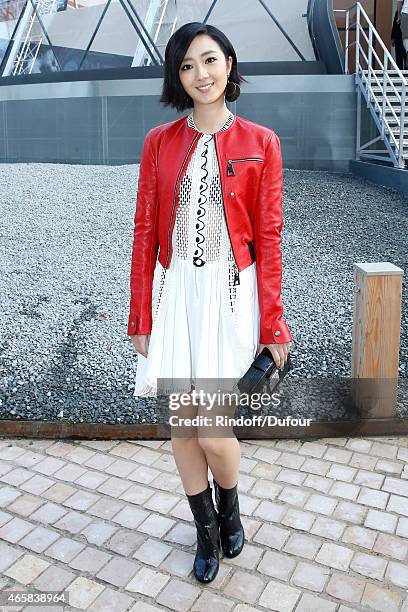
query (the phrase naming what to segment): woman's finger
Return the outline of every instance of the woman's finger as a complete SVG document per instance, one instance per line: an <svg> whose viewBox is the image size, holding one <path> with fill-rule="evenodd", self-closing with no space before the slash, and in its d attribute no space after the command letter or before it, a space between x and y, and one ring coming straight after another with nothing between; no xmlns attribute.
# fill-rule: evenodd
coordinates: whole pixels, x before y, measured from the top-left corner
<svg viewBox="0 0 408 612"><path fill-rule="evenodd" d="M272 345L270 349L276 365L278 368L282 367L283 363L283 349L278 345Z"/></svg>
<svg viewBox="0 0 408 612"><path fill-rule="evenodd" d="M275 363L278 368L283 368L288 356L290 350L291 344L290 342L282 344L275 343L277 344L264 345L260 344L259 347L259 353L262 349L265 346L269 349L271 353Z"/></svg>

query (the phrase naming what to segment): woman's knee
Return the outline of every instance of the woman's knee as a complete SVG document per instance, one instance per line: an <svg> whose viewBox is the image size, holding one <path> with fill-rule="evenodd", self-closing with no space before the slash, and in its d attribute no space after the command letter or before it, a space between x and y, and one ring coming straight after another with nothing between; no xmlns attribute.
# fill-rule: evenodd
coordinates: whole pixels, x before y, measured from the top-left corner
<svg viewBox="0 0 408 612"><path fill-rule="evenodd" d="M184 447L198 446L198 440L197 436L177 436L172 434L171 437L171 442L173 446Z"/></svg>
<svg viewBox="0 0 408 612"><path fill-rule="evenodd" d="M221 455L225 452L226 448L225 442L222 438L202 437L199 436L197 439L199 444L203 451L217 455Z"/></svg>

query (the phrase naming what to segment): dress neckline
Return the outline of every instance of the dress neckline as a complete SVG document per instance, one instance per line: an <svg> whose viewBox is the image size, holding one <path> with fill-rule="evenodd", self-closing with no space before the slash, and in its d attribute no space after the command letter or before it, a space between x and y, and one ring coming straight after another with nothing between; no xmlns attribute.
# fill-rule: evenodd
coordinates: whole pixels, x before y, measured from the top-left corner
<svg viewBox="0 0 408 612"><path fill-rule="evenodd" d="M223 124L216 132L212 133L201 132L197 127L195 124L193 117L193 112L190 113L187 118L187 122L188 126L196 131L201 133L204 135L208 135L212 136L214 133L227 130L232 124L235 118L235 116L228 108L228 113L229 113L226 119Z"/></svg>

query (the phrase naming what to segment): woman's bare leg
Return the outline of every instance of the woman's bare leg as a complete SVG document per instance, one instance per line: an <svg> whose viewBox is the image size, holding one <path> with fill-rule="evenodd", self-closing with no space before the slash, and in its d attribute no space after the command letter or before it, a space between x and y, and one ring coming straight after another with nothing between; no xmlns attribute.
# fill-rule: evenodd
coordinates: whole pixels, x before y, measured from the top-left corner
<svg viewBox="0 0 408 612"><path fill-rule="evenodd" d="M208 466L205 454L198 442L197 433L197 428L194 427L181 429L181 427L171 426L171 440L174 458L181 478L186 495L194 495L203 491L208 487ZM187 406L180 406L175 415L182 418L194 418L197 414L197 406L191 405Z"/></svg>
<svg viewBox="0 0 408 612"><path fill-rule="evenodd" d="M237 484L239 476L239 470L241 455L239 443L231 426L227 425L217 425L217 416L221 416L225 419L235 416L236 407L227 405L221 406L215 405L210 411L206 405L200 405L198 408L198 413L200 417L208 416L212 417L211 425L198 427L198 443L205 454L206 460L210 468L216 482L222 487L226 489L231 489Z"/></svg>
<svg viewBox="0 0 408 612"><path fill-rule="evenodd" d="M205 454L199 444L197 437L186 438L184 437L172 437L171 439L174 458L183 484L184 490L187 495L194 495L203 491L208 487L208 466Z"/></svg>
<svg viewBox="0 0 408 612"><path fill-rule="evenodd" d="M206 460L217 483L222 487L228 489L233 487L237 484L239 475L239 467L241 455L239 443L236 437L226 438L221 438L199 437L198 442L205 455Z"/></svg>

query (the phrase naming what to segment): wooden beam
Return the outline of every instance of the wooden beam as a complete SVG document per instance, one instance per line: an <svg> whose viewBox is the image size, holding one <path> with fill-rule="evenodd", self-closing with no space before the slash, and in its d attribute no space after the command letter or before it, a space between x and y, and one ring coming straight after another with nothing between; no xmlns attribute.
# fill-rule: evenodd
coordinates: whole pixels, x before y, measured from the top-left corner
<svg viewBox="0 0 408 612"><path fill-rule="evenodd" d="M352 396L362 418L392 418L396 416L396 405L399 357L403 270L390 262L379 262L377 263L356 263L354 267L354 295L351 362Z"/></svg>
<svg viewBox="0 0 408 612"><path fill-rule="evenodd" d="M0 436L9 439L14 438L84 440L170 440L170 427L168 423L144 424L123 424L81 423L52 421L2 420L0 424ZM408 435L408 420L397 417L393 418L334 421L314 421L307 427L284 426L280 427L234 427L234 431L238 439L303 439L308 440L321 437L359 437L367 435L391 436L392 435Z"/></svg>

